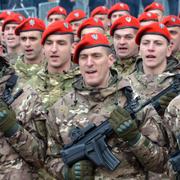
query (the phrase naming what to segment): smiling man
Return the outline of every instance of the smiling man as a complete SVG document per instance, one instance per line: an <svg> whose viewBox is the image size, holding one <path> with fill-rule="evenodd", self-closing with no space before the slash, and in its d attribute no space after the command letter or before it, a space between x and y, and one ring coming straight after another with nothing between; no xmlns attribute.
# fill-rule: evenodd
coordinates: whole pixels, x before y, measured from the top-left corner
<svg viewBox="0 0 180 180"><path fill-rule="evenodd" d="M20 35L20 40L21 48L23 55L18 57L16 64L14 66L17 73L21 79L21 81L22 85L30 79L31 79L34 74L35 76L37 72L41 69L44 62L44 58L42 49L41 40L42 34L45 28L45 25L43 21L37 18L29 18L24 21L18 26L16 27L15 31L16 35Z"/></svg>
<svg viewBox="0 0 180 180"><path fill-rule="evenodd" d="M44 68L38 72L36 76L35 75L29 83L33 86L32 87L38 92L41 97L46 109L53 105L57 100L60 96L64 94L71 89L73 80L80 74L79 69L74 67L73 63L71 61L71 54L73 39L73 31L71 26L68 22L64 21L57 21L50 24L43 33L41 42L43 46L44 52L47 62Z"/></svg>
<svg viewBox="0 0 180 180"><path fill-rule="evenodd" d="M113 38L113 43L115 51L116 57L115 67L118 71L121 74L125 77L129 75L132 71L134 67L135 62L138 55L138 46L135 42L135 40L136 34L140 26L139 22L135 17L128 15L124 16L123 16L116 20L111 27L110 32L110 33Z"/></svg>
<svg viewBox="0 0 180 180"><path fill-rule="evenodd" d="M136 38L136 42L140 47L140 55L142 58L137 59L135 70L130 76L131 85L136 93L141 96L144 100L151 97L155 95L168 86L174 82L177 73L179 73L179 64L178 60L174 59L166 59L172 54L172 49L170 43L171 38L168 30L163 23L154 23L147 26L142 27L138 32ZM160 107L159 111L164 111L164 109Z"/></svg>
<svg viewBox="0 0 180 180"><path fill-rule="evenodd" d="M11 64L15 64L16 60L17 60L18 56L22 54L22 50L20 44L20 40L19 36L15 34L15 28L26 18L20 14L14 13L13 13L8 17L6 18L4 22L2 27L2 31L4 35L4 41L6 45L7 49L7 54L5 55L8 60L10 63Z"/></svg>

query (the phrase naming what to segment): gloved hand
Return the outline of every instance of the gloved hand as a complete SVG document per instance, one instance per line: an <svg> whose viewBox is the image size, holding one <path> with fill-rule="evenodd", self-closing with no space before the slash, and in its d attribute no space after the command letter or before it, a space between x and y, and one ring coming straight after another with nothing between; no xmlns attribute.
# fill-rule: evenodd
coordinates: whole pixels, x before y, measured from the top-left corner
<svg viewBox="0 0 180 180"><path fill-rule="evenodd" d="M129 113L124 108L120 107L119 107L113 111L110 115L110 117L109 121L111 125L111 126L118 136L124 140L124 141L128 141L129 144L132 145L136 143L139 139L141 135L141 134L137 127L135 120L132 119Z"/></svg>
<svg viewBox="0 0 180 180"><path fill-rule="evenodd" d="M63 174L65 180L94 180L94 166L92 162L88 160L82 160L77 162L71 167L64 167L63 172L64 176Z"/></svg>
<svg viewBox="0 0 180 180"><path fill-rule="evenodd" d="M171 100L175 98L177 95L177 93L173 92L169 92L171 93L168 93L160 97L159 102L161 107L165 112L165 110L169 104Z"/></svg>
<svg viewBox="0 0 180 180"><path fill-rule="evenodd" d="M8 107L6 103L4 103L1 99L0 101L0 131L3 132L6 137L9 137L16 133L17 129L18 131L19 126L17 122L16 121L16 115L14 111L10 108Z"/></svg>

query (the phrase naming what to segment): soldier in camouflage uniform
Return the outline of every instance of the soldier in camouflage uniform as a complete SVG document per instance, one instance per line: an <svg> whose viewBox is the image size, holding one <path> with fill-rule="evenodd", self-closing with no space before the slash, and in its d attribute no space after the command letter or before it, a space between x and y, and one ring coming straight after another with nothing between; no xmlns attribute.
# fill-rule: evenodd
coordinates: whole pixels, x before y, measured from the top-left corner
<svg viewBox="0 0 180 180"><path fill-rule="evenodd" d="M79 64L82 77L73 84L74 89L58 101L49 111L48 132L49 137L48 142L47 161L47 165L50 171L60 179L64 176L64 179L90 179L106 180L117 179L145 179L146 171L150 170L159 172L164 170L164 164L166 161L167 149L162 147L166 141L163 136L159 117L156 112L149 108L147 108L136 116L140 123L137 128L135 120L132 120L128 112L124 110L124 107L132 97L128 82L123 79L118 74L116 70L110 69L114 61L113 55L111 51L107 37L99 33L92 33L84 36L78 45L75 51L74 61ZM121 161L120 165L113 171L107 169L102 167L95 167L89 160L82 160L76 163L71 167L65 166L59 154L63 144L71 143L70 132L75 126L84 127L89 123L100 124L107 119L108 119L113 129L117 133L107 140L111 150Z"/></svg>
<svg viewBox="0 0 180 180"><path fill-rule="evenodd" d="M7 49L7 54L5 54L6 58L10 63L10 64L14 65L16 62L18 56L22 54L22 50L20 46L20 39L18 35L15 35L15 28L26 18L20 14L16 13L12 13L11 15L6 18L4 22L2 27L2 31L4 35L4 41L6 45Z"/></svg>
<svg viewBox="0 0 180 180"><path fill-rule="evenodd" d="M172 41L172 57L173 55L176 59L180 60L180 18L179 18L176 16L171 15L164 17L164 18L162 22L165 26L166 25L171 35Z"/></svg>
<svg viewBox="0 0 180 180"><path fill-rule="evenodd" d="M73 32L71 27L70 24L65 21L56 21L48 26L44 32L42 38L42 43L44 47L44 51L47 62L45 68L38 72L36 77L35 77L29 82L32 86L39 94L40 95L45 106L47 108L53 105L57 100L57 99L71 89L73 80L76 76L80 75L79 69L74 65L71 61L71 52L73 40Z"/></svg>
<svg viewBox="0 0 180 180"><path fill-rule="evenodd" d="M21 46L23 53L23 55L18 57L17 61L14 67L18 76L19 76L21 80L21 84L24 85L28 80L32 78L33 75L36 75L37 72L42 69L44 62L44 57L42 49L41 41L42 33L45 29L45 25L43 21L37 18L28 18L16 28L15 33L20 36L20 40Z"/></svg>
<svg viewBox="0 0 180 180"><path fill-rule="evenodd" d="M168 86L173 83L176 78L176 74L178 74L180 66L178 60L172 58L167 60L167 57L171 56L170 39L170 35L167 29L164 24L158 23L154 23L152 24L141 28L137 34L136 41L140 46L140 53L143 59L138 59L136 65L135 71L129 76L130 82L136 94L141 96L141 98L145 100L155 95Z"/></svg>
<svg viewBox="0 0 180 180"><path fill-rule="evenodd" d="M0 142L1 146L0 151L0 180L17 180L24 179L31 180L40 179L38 173L38 169L43 167L44 157L45 157L46 139L46 130L45 125L46 115L43 109L41 100L35 91L29 86L25 86L21 91L18 87L18 80L16 77L14 69L10 68L6 61L1 57L0 71L1 76L0 89L1 100L0 105ZM11 104L9 109L4 102Z"/></svg>
<svg viewBox="0 0 180 180"><path fill-rule="evenodd" d="M138 53L138 47L135 41L136 34L140 26L139 22L135 17L128 15L127 16L123 16L116 20L111 27L110 32L111 36L113 36L113 43L115 51L116 57L117 58L115 63L114 66L120 74L124 77L126 77L133 71L135 63Z"/></svg>

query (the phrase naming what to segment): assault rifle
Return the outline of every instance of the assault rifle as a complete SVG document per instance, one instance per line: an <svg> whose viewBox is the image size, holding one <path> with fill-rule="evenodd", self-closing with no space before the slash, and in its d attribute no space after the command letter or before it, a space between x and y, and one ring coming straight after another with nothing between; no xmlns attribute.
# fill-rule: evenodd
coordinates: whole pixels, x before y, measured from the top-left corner
<svg viewBox="0 0 180 180"><path fill-rule="evenodd" d="M62 158L65 164L69 166L73 165L75 163L80 160L87 159L91 160L96 166L102 166L107 168L113 171L120 164L120 160L111 152L110 148L107 144L106 142L107 140L114 132L108 120L105 120L103 123L98 126L94 124L90 124L84 128L80 128L78 127L74 128L71 132L71 138L72 142L68 144L64 145L63 149L60 152ZM170 92L175 92L178 94L180 91L180 75L178 75L177 80L158 94L140 105L137 99L131 101L125 108L130 114L132 118L135 118L137 112L138 112L143 109L143 108L149 104L152 104L159 100L160 97Z"/></svg>

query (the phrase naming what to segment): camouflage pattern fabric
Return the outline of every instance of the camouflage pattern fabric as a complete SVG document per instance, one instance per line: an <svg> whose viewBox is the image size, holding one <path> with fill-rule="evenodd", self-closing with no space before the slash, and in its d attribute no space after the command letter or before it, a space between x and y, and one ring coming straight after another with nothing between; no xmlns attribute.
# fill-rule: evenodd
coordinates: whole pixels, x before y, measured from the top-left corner
<svg viewBox="0 0 180 180"><path fill-rule="evenodd" d="M79 79L76 83L73 84L74 90L63 97L50 108L49 113L49 121L47 121L48 133L48 147L46 164L48 168L53 174L57 176L57 179L61 179L60 172L64 164L63 163L59 153L63 145L71 142L69 134L73 127L85 127L90 122L98 125L109 118L111 111L118 106L125 106L126 102L126 98L122 90L130 84L118 76L116 71L112 71L112 75L109 82L109 87L101 89L89 88L85 86L83 80ZM140 122L139 128L143 135L142 136L139 142L132 147L128 147L127 142L123 141L114 134L108 141L108 144L114 154L121 160L121 164L113 172L104 168L97 167L95 171L95 179L100 180L111 180L132 179L134 180L145 179L146 170L159 171L164 171L164 162L166 161L167 149L158 146L164 146L166 140L164 138L161 128L161 123L160 118L154 110L150 108L147 108L137 116L139 124ZM150 143L146 144L147 138L158 144Z"/></svg>
<svg viewBox="0 0 180 180"><path fill-rule="evenodd" d="M17 120L21 127L19 131L16 134L9 138L5 138L0 131L0 146L1 144L0 153L0 179L5 180L16 180L25 179L30 180L39 179L38 174L38 169L43 167L44 157L45 159L46 141L46 134L45 121L47 118L44 110L42 107L42 103L36 92L29 86L23 87L23 93L18 97L15 100L11 105L15 111L17 116ZM5 72L0 81L0 94L2 95L7 81L15 71L11 68L7 68ZM19 90L18 83L13 90L13 95Z"/></svg>
<svg viewBox="0 0 180 180"><path fill-rule="evenodd" d="M6 59L7 57L9 64L14 65L15 65L16 62L19 56L18 54L7 54L3 55L5 56Z"/></svg>
<svg viewBox="0 0 180 180"><path fill-rule="evenodd" d="M16 72L20 79L20 83L19 86L21 87L25 86L23 85L34 76L36 76L37 72L41 70L43 67L43 63L41 64L28 64L24 63L23 58L24 60L24 56L19 56L14 66L12 67L14 67Z"/></svg>
<svg viewBox="0 0 180 180"><path fill-rule="evenodd" d="M169 86L173 82L175 74L178 73L179 73L180 67L179 62L175 59L170 59L166 62L168 62L166 70L161 74L159 75L148 75L144 74L142 62L142 59L138 59L136 63L136 66L134 71L128 78L133 89L136 95L138 95L144 100L146 100L157 94L164 89Z"/></svg>
<svg viewBox="0 0 180 180"><path fill-rule="evenodd" d="M47 66L44 69L40 70L37 74L37 76L34 76L33 79L28 82L28 84L29 84L37 91L41 98L43 103L44 103L46 109L47 109L53 105L57 100L59 97L64 95L64 94L72 89L72 83L76 77L80 75L80 72L78 67L67 72L61 73L62 74L56 73L52 74L48 73Z"/></svg>
<svg viewBox="0 0 180 180"><path fill-rule="evenodd" d="M138 57L132 57L125 59L121 60L120 58L117 58L115 62L113 67L118 71L119 74L120 72L120 76L121 75L125 78L127 78L129 75L130 74L133 72L135 66L136 58Z"/></svg>
<svg viewBox="0 0 180 180"><path fill-rule="evenodd" d="M175 53L174 57L180 61L180 51L179 51Z"/></svg>

